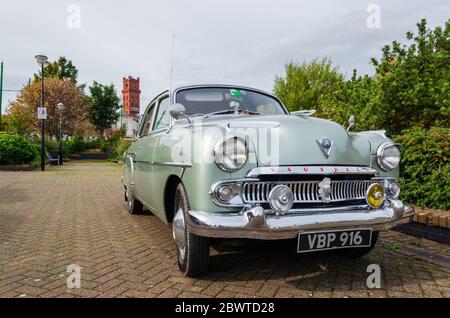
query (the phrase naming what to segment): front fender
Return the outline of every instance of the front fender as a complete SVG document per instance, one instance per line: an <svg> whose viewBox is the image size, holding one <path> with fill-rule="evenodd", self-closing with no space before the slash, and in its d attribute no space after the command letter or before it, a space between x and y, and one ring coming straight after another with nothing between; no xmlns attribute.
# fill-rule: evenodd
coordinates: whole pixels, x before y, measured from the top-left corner
<svg viewBox="0 0 450 318"><path fill-rule="evenodd" d="M370 163L370 167L376 169L381 177L390 177L399 178L399 167L398 167L392 171L387 172L383 170L378 166L377 159L377 150L383 143L388 142L395 142L386 136L386 131L362 131L364 132L354 133L354 134L362 137L368 140L370 144L370 154L371 158Z"/></svg>

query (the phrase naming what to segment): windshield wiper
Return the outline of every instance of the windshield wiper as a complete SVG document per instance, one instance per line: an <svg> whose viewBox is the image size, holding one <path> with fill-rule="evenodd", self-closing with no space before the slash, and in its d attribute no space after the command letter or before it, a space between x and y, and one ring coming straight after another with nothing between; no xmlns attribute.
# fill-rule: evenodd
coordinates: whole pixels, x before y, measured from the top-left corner
<svg viewBox="0 0 450 318"><path fill-rule="evenodd" d="M261 115L259 114L261 113L248 110L238 109L232 109L228 110L224 110L218 111L205 115L205 118L210 116L226 114L239 113L247 113L250 115Z"/></svg>

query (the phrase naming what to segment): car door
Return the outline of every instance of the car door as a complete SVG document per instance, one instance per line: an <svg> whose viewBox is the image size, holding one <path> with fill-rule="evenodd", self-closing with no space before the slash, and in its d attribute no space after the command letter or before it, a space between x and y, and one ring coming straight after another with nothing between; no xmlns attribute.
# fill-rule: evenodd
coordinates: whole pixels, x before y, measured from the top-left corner
<svg viewBox="0 0 450 318"><path fill-rule="evenodd" d="M154 151L152 155L152 163L151 176L146 179L148 190L149 202L153 208L152 212L156 215L163 217L164 215L164 210L162 209L164 200L163 191L165 185L166 179L161 173L161 169L160 162L156 162L155 158L156 154L155 153L159 151L165 151L161 147L157 147L160 137L166 134L170 124L170 116L168 108L170 104L169 94L160 97L157 102L157 109L154 121L153 128L151 135Z"/></svg>
<svg viewBox="0 0 450 318"><path fill-rule="evenodd" d="M138 149L136 160L138 162L139 170L138 177L136 178L138 198L156 215L155 203L162 199L158 197L155 197L154 184L155 175L154 172L155 168L153 159L156 145L160 135L168 126L170 118L167 109L170 103L168 98L168 94L158 97L157 100L150 106L146 117L146 121L143 127L143 132Z"/></svg>
<svg viewBox="0 0 450 318"><path fill-rule="evenodd" d="M157 101L153 101L148 108L143 118L143 122L140 129L139 136L135 146L135 157L136 171L135 175L136 189L136 194L140 201L150 209L152 209L149 178L151 178L152 168L152 160L155 144L155 139L152 134L155 117L155 114L157 106Z"/></svg>

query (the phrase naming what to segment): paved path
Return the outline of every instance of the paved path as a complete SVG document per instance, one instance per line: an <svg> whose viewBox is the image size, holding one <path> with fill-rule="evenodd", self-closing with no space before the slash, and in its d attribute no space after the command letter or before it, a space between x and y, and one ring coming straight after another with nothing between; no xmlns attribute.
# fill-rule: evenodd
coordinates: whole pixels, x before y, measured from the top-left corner
<svg viewBox="0 0 450 318"><path fill-rule="evenodd" d="M257 245L239 249L219 248L223 253L212 250L210 273L201 279L190 279L182 277L177 269L175 248L169 228L152 215L133 216L126 213L120 178L121 170L118 165L86 162L52 168L46 172L0 172L0 297L246 297L450 297L450 255L449 246L404 235L393 231L385 232L378 246L370 255L360 259L345 258L334 254L296 256L293 242L269 243L270 247ZM382 289L368 290L366 286L368 264L380 264L382 271ZM67 290L67 267L70 263L81 266L81 289Z"/></svg>

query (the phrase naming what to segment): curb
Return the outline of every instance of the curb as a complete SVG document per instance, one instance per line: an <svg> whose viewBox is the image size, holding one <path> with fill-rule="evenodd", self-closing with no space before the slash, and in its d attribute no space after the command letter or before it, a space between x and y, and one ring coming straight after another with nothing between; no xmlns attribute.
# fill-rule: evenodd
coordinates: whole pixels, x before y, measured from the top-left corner
<svg viewBox="0 0 450 318"><path fill-rule="evenodd" d="M411 223L400 225L394 228L395 231L398 231L406 234L431 240L441 243L450 244L450 229L437 227L413 222Z"/></svg>

